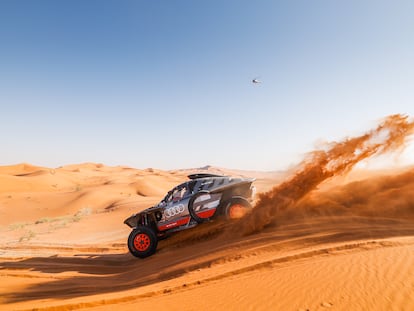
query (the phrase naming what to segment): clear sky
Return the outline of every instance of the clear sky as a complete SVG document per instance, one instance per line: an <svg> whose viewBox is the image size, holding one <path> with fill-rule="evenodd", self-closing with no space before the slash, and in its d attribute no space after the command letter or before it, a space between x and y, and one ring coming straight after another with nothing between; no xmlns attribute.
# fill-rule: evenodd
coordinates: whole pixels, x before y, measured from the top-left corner
<svg viewBox="0 0 414 311"><path fill-rule="evenodd" d="M330 141L361 133L374 126L379 119L393 113L414 115L414 1L351 0L347 1L270 0L266 1L178 0L132 1L84 0L80 1L0 0L0 166L24 162L51 167L84 162L166 169L199 167L207 164L230 168L261 170L279 170L296 163L320 141ZM259 78L263 83L253 85L252 78Z"/></svg>

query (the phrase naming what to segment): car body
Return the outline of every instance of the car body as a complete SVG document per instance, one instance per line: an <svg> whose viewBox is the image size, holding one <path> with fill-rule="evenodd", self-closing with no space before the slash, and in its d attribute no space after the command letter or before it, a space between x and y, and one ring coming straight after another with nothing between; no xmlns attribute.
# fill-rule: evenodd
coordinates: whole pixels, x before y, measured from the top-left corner
<svg viewBox="0 0 414 311"><path fill-rule="evenodd" d="M202 173L204 174L193 174L188 176L189 180L175 187L167 193L165 197L156 205L133 215L126 219L124 223L133 229L128 239L128 247L131 253L135 256L141 258L147 257L155 253L158 241L166 237L171 233L191 228L203 222L208 221L220 215L227 219L240 218L252 207L250 203L253 199L255 191L253 184L255 178L244 178Z"/></svg>

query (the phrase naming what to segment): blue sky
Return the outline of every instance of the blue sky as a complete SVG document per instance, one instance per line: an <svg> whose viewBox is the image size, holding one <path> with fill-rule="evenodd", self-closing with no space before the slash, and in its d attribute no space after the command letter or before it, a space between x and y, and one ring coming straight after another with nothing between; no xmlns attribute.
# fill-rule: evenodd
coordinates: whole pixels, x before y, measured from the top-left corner
<svg viewBox="0 0 414 311"><path fill-rule="evenodd" d="M80 162L97 162L109 165L125 165L141 168L152 167L164 169L199 167L207 164L231 168L262 170L284 169L297 162L320 141L330 141L361 133L374 126L379 119L393 113L414 115L414 1L107 1L42 1L1 0L0 5L0 138L1 149L0 166L23 162L52 167ZM252 84L251 80L258 77L262 84Z"/></svg>

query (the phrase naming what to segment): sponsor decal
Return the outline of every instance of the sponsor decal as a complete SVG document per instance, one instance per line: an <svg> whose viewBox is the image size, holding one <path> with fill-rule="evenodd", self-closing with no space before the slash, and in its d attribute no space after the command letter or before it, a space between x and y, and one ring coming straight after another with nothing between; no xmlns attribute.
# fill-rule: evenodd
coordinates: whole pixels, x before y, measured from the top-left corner
<svg viewBox="0 0 414 311"><path fill-rule="evenodd" d="M167 219L180 214L184 212L185 211L185 207L184 204L181 204L165 209L164 214Z"/></svg>
<svg viewBox="0 0 414 311"><path fill-rule="evenodd" d="M196 202L199 202L208 200L212 197L208 194L206 194L199 196L196 200Z"/></svg>
<svg viewBox="0 0 414 311"><path fill-rule="evenodd" d="M178 222L175 222L165 225L165 228L175 227L173 226L177 225Z"/></svg>
<svg viewBox="0 0 414 311"><path fill-rule="evenodd" d="M160 226L157 228L161 231L167 230L172 228L188 224L188 223L191 219L191 217L185 217L175 221Z"/></svg>
<svg viewBox="0 0 414 311"><path fill-rule="evenodd" d="M219 200L214 200L216 201L212 201L205 204L203 204L203 209L216 208L219 204Z"/></svg>

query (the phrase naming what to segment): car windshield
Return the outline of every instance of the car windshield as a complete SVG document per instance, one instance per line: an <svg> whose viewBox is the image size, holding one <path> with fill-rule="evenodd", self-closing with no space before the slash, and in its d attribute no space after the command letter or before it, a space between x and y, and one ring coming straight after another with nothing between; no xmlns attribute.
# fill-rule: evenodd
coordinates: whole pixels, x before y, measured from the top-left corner
<svg viewBox="0 0 414 311"><path fill-rule="evenodd" d="M171 202L171 201L176 202L184 198L185 198L194 193L194 187L196 183L196 181L191 181L179 185L169 191L163 199L164 200L160 201L159 205L162 205Z"/></svg>
<svg viewBox="0 0 414 311"><path fill-rule="evenodd" d="M188 192L187 183L184 183L170 190L161 202L162 203L167 203L171 201L178 201L188 194Z"/></svg>

